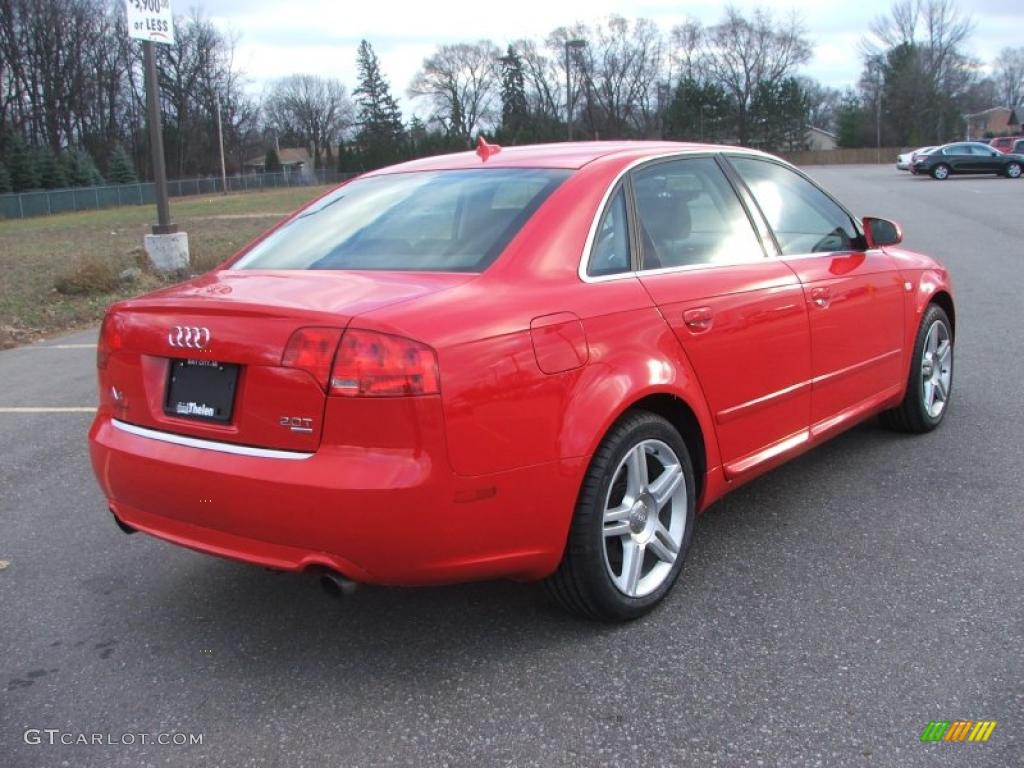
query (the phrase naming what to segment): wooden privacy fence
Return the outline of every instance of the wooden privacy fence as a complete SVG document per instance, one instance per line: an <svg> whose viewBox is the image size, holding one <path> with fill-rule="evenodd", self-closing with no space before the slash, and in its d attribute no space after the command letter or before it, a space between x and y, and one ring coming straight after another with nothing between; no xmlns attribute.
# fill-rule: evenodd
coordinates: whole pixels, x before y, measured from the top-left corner
<svg viewBox="0 0 1024 768"><path fill-rule="evenodd" d="M843 164L890 164L895 165L897 155L907 151L903 148L893 147L884 147L880 148L867 148L824 150L813 150L784 153L778 153L782 157L797 166L810 165Z"/></svg>

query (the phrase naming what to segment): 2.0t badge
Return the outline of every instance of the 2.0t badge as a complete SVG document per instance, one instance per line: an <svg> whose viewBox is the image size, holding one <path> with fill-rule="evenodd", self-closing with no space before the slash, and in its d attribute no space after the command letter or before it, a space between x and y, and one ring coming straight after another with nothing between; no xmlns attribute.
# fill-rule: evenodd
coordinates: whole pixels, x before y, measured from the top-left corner
<svg viewBox="0 0 1024 768"><path fill-rule="evenodd" d="M168 344L173 347L195 349L203 349L209 346L212 336L210 330L205 327L181 326L174 326L168 333Z"/></svg>

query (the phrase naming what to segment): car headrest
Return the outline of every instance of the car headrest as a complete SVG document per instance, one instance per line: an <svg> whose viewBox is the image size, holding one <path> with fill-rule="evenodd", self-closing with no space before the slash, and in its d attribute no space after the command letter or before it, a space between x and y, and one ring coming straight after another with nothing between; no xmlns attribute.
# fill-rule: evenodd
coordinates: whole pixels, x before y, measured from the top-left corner
<svg viewBox="0 0 1024 768"><path fill-rule="evenodd" d="M691 229L691 217L686 197L662 190L658 192L641 193L637 199L640 216L652 238L657 241L681 240L689 236Z"/></svg>

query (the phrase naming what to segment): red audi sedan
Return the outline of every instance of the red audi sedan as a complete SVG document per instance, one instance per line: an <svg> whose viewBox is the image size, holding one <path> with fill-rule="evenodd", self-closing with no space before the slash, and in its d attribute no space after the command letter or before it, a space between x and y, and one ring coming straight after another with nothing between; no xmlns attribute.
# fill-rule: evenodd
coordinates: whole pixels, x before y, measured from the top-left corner
<svg viewBox="0 0 1024 768"><path fill-rule="evenodd" d="M937 261L901 248L899 227L884 219L858 219L805 175L771 155L736 148L670 143L624 142L497 148L419 160L365 174L309 204L207 275L111 307L103 323L98 350L100 404L89 438L94 471L118 525L197 550L281 570L318 572L335 582L416 585L496 578L543 580L552 598L571 611L606 620L638 618L661 600L679 577L698 513L730 490L876 413L899 431L926 432L942 422L951 395L955 317L949 274Z"/></svg>

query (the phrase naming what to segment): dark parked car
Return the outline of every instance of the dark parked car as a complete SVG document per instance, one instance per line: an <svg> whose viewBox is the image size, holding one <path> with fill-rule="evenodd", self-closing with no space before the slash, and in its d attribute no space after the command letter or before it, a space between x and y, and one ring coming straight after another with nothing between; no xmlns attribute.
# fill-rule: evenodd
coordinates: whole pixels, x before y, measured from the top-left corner
<svg viewBox="0 0 1024 768"><path fill-rule="evenodd" d="M913 168L914 174L928 174L939 180L943 180L954 174L995 174L1013 178L1020 178L1024 164L1024 155L1002 153L980 142L959 142L942 146L925 155L915 157Z"/></svg>
<svg viewBox="0 0 1024 768"><path fill-rule="evenodd" d="M1010 151L1011 154L1024 155L1024 139L1018 139L1015 143L1013 147Z"/></svg>

